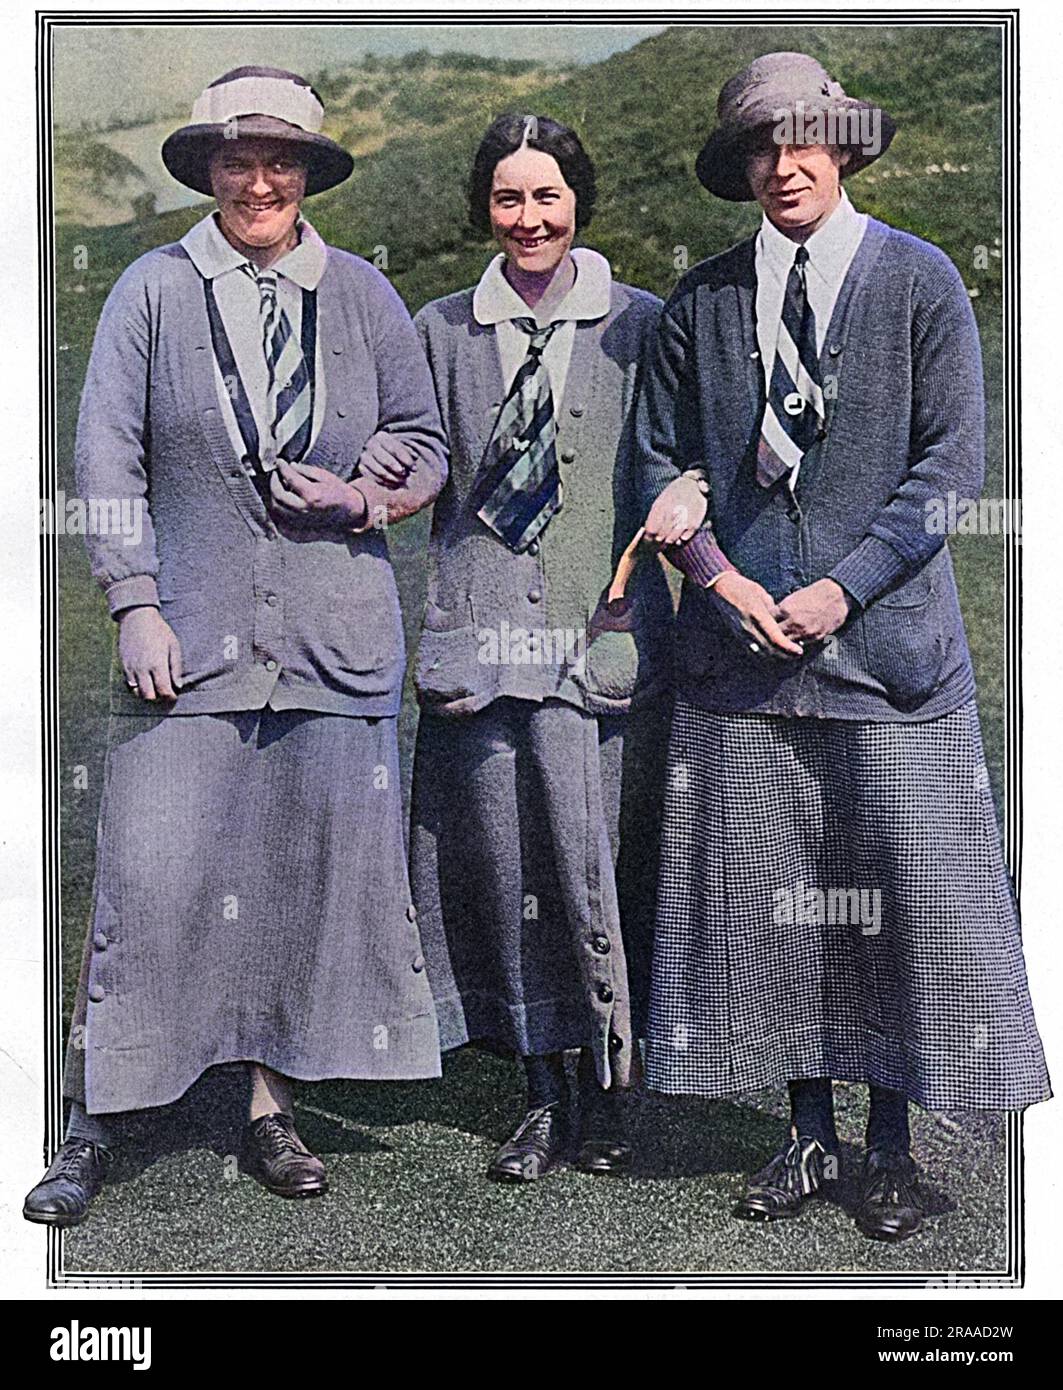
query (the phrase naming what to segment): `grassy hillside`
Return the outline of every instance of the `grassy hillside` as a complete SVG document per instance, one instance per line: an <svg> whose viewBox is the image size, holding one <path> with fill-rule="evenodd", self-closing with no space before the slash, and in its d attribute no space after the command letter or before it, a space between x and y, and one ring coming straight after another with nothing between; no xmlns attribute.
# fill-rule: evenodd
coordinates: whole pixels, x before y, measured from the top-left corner
<svg viewBox="0 0 1063 1390"><path fill-rule="evenodd" d="M318 76L330 115L330 129L360 154L350 181L307 204L308 214L328 241L364 255L386 246L389 275L411 308L477 279L492 248L467 228L462 190L477 138L491 116L515 107L552 115L576 125L598 165L601 203L586 239L609 257L620 277L666 295L677 278L677 247L691 263L728 245L756 225L755 210L710 199L691 174L696 152L714 121L714 100L722 82L757 53L799 45L819 56L852 93L882 102L896 116L900 130L889 153L849 185L857 206L940 244L961 268L974 300L985 347L990 423L988 494L1000 493L999 51L991 29L813 28L674 28L594 67L550 75L527 65L421 55ZM64 899L73 962L88 901L103 743L110 628L88 576L80 540L61 539L64 765L88 764L90 788L64 797ZM57 240L59 435L59 483L70 491L74 419L91 336L104 296L121 270L143 251L181 236L203 210L190 209L115 227L59 226ZM959 538L954 546L979 679L992 775L999 790L1002 755L1002 545L997 538ZM420 615L425 524L420 518L395 531L393 547L409 625ZM408 758L414 716L408 700L403 725L404 752ZM974 269L977 246L992 247L988 269Z"/></svg>
<svg viewBox="0 0 1063 1390"><path fill-rule="evenodd" d="M99 226L123 223L136 216L150 215L154 210L147 179L141 169L132 161L102 140L58 131L53 146L56 218L61 222Z"/></svg>

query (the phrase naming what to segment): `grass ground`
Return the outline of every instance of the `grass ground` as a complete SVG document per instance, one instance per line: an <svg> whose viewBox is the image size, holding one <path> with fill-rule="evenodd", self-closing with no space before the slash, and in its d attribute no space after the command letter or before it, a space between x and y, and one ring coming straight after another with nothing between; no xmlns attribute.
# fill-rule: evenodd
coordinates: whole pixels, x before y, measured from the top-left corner
<svg viewBox="0 0 1063 1390"><path fill-rule="evenodd" d="M867 1241L857 1231L850 1216L865 1110L864 1087L838 1087L843 1177L835 1200L814 1204L798 1221L768 1227L747 1225L728 1216L744 1174L759 1166L778 1144L786 1114L781 1093L714 1103L650 1101L643 1105L638 1164L628 1178L594 1178L566 1169L519 1190L490 1183L483 1176L488 1160L521 1106L515 1066L469 1048L449 1058L442 1081L384 1085L331 1083L300 1087L299 1130L326 1161L332 1190L323 1199L295 1203L272 1197L236 1168L241 1081L233 1071L215 1071L178 1105L128 1122L114 1179L97 1200L87 1224L66 1236L67 1271L132 1274L154 1271L532 1272L923 1271L1001 1271L1007 1258L1002 1123L998 1116L915 1118L914 1149L930 1178L934 1212L919 1235L897 1248Z"/></svg>

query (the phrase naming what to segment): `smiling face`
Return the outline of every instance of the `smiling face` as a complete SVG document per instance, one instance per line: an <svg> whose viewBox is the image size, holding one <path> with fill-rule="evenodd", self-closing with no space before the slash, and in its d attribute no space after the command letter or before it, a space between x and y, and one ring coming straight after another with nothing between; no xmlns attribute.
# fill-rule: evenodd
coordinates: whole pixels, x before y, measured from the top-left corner
<svg viewBox="0 0 1063 1390"><path fill-rule="evenodd" d="M229 239L263 251L285 245L294 239L294 228L306 187L306 167L293 156L291 148L285 142L262 139L240 139L223 143L211 159L209 168L212 190L218 205L222 227Z"/></svg>
<svg viewBox="0 0 1063 1390"><path fill-rule="evenodd" d="M524 146L497 163L494 170L489 205L492 232L510 263L525 273L542 274L554 271L570 248L576 231L576 194L566 182L558 164L552 155Z"/></svg>
<svg viewBox="0 0 1063 1390"><path fill-rule="evenodd" d="M797 145L780 145L768 142L751 153L747 165L747 177L754 196L773 225L785 235L801 239L811 235L830 215L840 200L840 169L849 156L835 147L819 144Z"/></svg>

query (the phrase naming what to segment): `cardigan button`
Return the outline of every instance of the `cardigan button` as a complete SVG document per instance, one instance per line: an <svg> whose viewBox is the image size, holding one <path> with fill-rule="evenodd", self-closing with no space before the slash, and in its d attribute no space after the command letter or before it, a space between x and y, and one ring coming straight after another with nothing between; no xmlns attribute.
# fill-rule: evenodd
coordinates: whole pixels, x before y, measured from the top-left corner
<svg viewBox="0 0 1063 1390"><path fill-rule="evenodd" d="M528 594L528 601L534 604L538 604L542 598L542 592L538 589L532 589Z"/></svg>
<svg viewBox="0 0 1063 1390"><path fill-rule="evenodd" d="M91 1002L98 1003L103 1001L105 997L105 992L102 986L95 984L88 989L88 997Z"/></svg>
<svg viewBox="0 0 1063 1390"><path fill-rule="evenodd" d="M561 452L561 462L566 463L572 463L576 457L575 452L571 450Z"/></svg>
<svg viewBox="0 0 1063 1390"><path fill-rule="evenodd" d="M105 951L109 944L107 936L102 931L95 933L93 939L94 948L100 951Z"/></svg>
<svg viewBox="0 0 1063 1390"><path fill-rule="evenodd" d="M345 418L347 414L347 410L346 407L337 407L336 412L337 416L341 418Z"/></svg>
<svg viewBox="0 0 1063 1390"><path fill-rule="evenodd" d="M528 547L528 553L534 556L538 555L540 551L540 544L538 540L534 540Z"/></svg>
<svg viewBox="0 0 1063 1390"><path fill-rule="evenodd" d="M760 354L759 350L754 350L749 353L749 360L754 361L759 360Z"/></svg>
<svg viewBox="0 0 1063 1390"><path fill-rule="evenodd" d="M331 350L335 354L341 354L344 350L342 345L333 345Z"/></svg>
<svg viewBox="0 0 1063 1390"><path fill-rule="evenodd" d="M828 351L830 356L837 356L841 354L842 350L842 345L838 343L834 343L829 346Z"/></svg>
<svg viewBox="0 0 1063 1390"><path fill-rule="evenodd" d="M420 973L424 970L425 964L424 960L422 956L418 956L414 960L411 967L414 973Z"/></svg>
<svg viewBox="0 0 1063 1390"><path fill-rule="evenodd" d="M406 916L408 921L413 922L417 920L417 911L415 906L411 904L406 908Z"/></svg>
<svg viewBox="0 0 1063 1390"><path fill-rule="evenodd" d="M591 946L596 953L603 955L607 954L611 951L611 946L608 937L601 935L597 935L592 938Z"/></svg>
<svg viewBox="0 0 1063 1390"><path fill-rule="evenodd" d="M576 418L580 418L584 413L584 407L581 405L573 405L570 409L570 414Z"/></svg>
<svg viewBox="0 0 1063 1390"><path fill-rule="evenodd" d="M598 986L597 994L599 999L602 1003L608 1004L612 1002L614 998L614 992L609 984L603 983Z"/></svg>
<svg viewBox="0 0 1063 1390"><path fill-rule="evenodd" d="M609 1035L608 1043L610 1051L615 1053L623 1049L623 1040L616 1034L614 1033Z"/></svg>
<svg viewBox="0 0 1063 1390"><path fill-rule="evenodd" d="M276 660L270 659L265 662L265 669L270 672L275 672L278 668L278 664Z"/></svg>

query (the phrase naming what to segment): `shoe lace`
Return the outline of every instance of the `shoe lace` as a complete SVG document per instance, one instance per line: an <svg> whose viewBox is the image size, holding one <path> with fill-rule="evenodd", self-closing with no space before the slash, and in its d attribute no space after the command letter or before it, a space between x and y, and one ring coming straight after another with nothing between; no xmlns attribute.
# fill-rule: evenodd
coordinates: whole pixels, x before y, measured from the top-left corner
<svg viewBox="0 0 1063 1390"><path fill-rule="evenodd" d="M549 1137L550 1130L557 1108L556 1104L552 1103L550 1105L539 1107L529 1112L521 1122L513 1136L513 1142L526 1138L536 1141L545 1142Z"/></svg>
<svg viewBox="0 0 1063 1390"><path fill-rule="evenodd" d="M794 1138L786 1149L776 1155L753 1181L755 1188L786 1198L799 1191L806 1196L819 1189L820 1183L820 1157L824 1152L817 1140Z"/></svg>
<svg viewBox="0 0 1063 1390"><path fill-rule="evenodd" d="M256 1122L255 1127L256 1136L262 1141L269 1157L276 1157L285 1152L303 1152L294 1133L294 1123L291 1118L280 1113L273 1113Z"/></svg>
<svg viewBox="0 0 1063 1390"><path fill-rule="evenodd" d="M79 1180L89 1165L95 1166L109 1160L111 1156L110 1151L103 1145L92 1141L80 1139L66 1142L58 1155L54 1176Z"/></svg>
<svg viewBox="0 0 1063 1390"><path fill-rule="evenodd" d="M867 1199L876 1203L906 1207L918 1206L919 1200L916 1171L911 1159L881 1159L876 1166L877 1170L871 1178L867 1188Z"/></svg>

